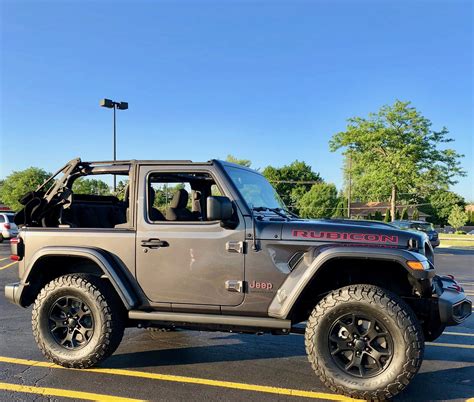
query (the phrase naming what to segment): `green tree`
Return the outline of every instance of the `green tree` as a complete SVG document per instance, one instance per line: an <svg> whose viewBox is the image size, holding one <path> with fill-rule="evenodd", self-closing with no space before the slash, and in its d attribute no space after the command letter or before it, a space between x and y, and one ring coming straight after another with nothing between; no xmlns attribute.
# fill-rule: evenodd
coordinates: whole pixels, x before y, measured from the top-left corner
<svg viewBox="0 0 474 402"><path fill-rule="evenodd" d="M331 217L334 213L338 203L338 199L336 186L334 184L322 183L317 183L312 186L310 190L303 195L298 201L298 207L301 216L307 218L320 218Z"/></svg>
<svg viewBox="0 0 474 402"><path fill-rule="evenodd" d="M453 192L441 189L433 192L429 197L427 201L428 201L429 205L421 208L424 212L430 215L430 221L434 223L442 225L446 225L449 216L454 206L458 205L459 206L464 207L465 203L463 198L457 194Z"/></svg>
<svg viewBox="0 0 474 402"><path fill-rule="evenodd" d="M400 220L400 213L398 209L396 209L395 214L395 220Z"/></svg>
<svg viewBox="0 0 474 402"><path fill-rule="evenodd" d="M345 217L345 211L346 207L345 200L341 197L339 197L336 207L332 216L332 217L337 218L341 218Z"/></svg>
<svg viewBox="0 0 474 402"><path fill-rule="evenodd" d="M387 208L383 221L386 222L390 222L392 221L391 217L391 213L390 209Z"/></svg>
<svg viewBox="0 0 474 402"><path fill-rule="evenodd" d="M5 178L0 186L0 198L4 204L11 208L12 210L17 211L22 207L18 200L27 193L35 190L46 180L52 175L41 168L31 167L21 171L15 171Z"/></svg>
<svg viewBox="0 0 474 402"><path fill-rule="evenodd" d="M445 148L443 144L451 142L446 128L436 131L432 130L430 121L407 102L396 101L393 105L385 105L376 113L369 114L368 118L354 117L349 119L346 131L335 134L330 141L330 149L334 151L343 148L345 157L350 158L351 174L354 191L373 199L390 199L391 217L395 218L397 198L400 192L409 193L429 194L433 189L440 188L456 183L455 177L465 175L459 161L462 156L452 149Z"/></svg>
<svg viewBox="0 0 474 402"><path fill-rule="evenodd" d="M103 195L111 195L110 187L106 183L101 180L97 179L88 179L80 178L75 180L72 187L72 191L77 194Z"/></svg>
<svg viewBox="0 0 474 402"><path fill-rule="evenodd" d="M470 225L474 225L474 211L471 210L469 211L468 212L469 219L468 224Z"/></svg>
<svg viewBox="0 0 474 402"><path fill-rule="evenodd" d="M400 219L403 220L407 220L409 219L408 212L408 208L406 207L404 207L401 214Z"/></svg>
<svg viewBox="0 0 474 402"><path fill-rule="evenodd" d="M290 164L279 168L271 166L268 166L261 172L271 183L286 205L297 212L301 203L298 202L303 195L309 191L315 182L318 183L323 181L318 173L314 172L310 166L304 162L295 161Z"/></svg>
<svg viewBox="0 0 474 402"><path fill-rule="evenodd" d="M412 214L412 218L410 219L415 220L419 220L419 213L418 209L414 209Z"/></svg>
<svg viewBox="0 0 474 402"><path fill-rule="evenodd" d="M246 159L239 159L234 156L230 154L228 155L227 156L226 161L229 162L241 165L246 167L250 167L251 165L251 161Z"/></svg>
<svg viewBox="0 0 474 402"><path fill-rule="evenodd" d="M465 225L468 219L466 211L461 207L457 205L455 205L452 210L448 218L448 222L456 231L460 229L461 227Z"/></svg>
<svg viewBox="0 0 474 402"><path fill-rule="evenodd" d="M381 212L377 210L376 212L375 210L374 216L374 220L381 221L383 220L383 217Z"/></svg>
<svg viewBox="0 0 474 402"><path fill-rule="evenodd" d="M123 201L125 197L125 191L129 183L128 184L128 180L124 180L124 181L121 180L117 183L115 191L113 191L113 195L117 197L119 200Z"/></svg>

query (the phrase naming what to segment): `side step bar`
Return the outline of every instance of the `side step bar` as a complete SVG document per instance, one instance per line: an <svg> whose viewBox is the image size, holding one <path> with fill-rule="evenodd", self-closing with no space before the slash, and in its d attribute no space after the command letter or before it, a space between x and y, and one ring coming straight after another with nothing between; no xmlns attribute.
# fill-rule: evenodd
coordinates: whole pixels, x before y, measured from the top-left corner
<svg viewBox="0 0 474 402"><path fill-rule="evenodd" d="M135 310L131 310L128 314L131 320L155 321L164 322L168 322L188 324L200 324L221 325L241 327L262 328L287 330L291 330L291 321L273 318L236 316L228 315L199 314L187 313L159 312L148 312Z"/></svg>

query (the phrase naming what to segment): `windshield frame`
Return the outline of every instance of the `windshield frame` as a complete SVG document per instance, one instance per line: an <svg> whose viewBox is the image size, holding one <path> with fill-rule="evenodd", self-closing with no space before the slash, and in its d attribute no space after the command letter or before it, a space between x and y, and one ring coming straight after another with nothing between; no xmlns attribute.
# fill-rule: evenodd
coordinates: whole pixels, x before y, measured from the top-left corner
<svg viewBox="0 0 474 402"><path fill-rule="evenodd" d="M270 213L278 215L275 211L271 211L271 209L276 208L285 210L289 210L279 195L276 190L267 179L267 178L260 173L252 169L230 163L221 162L223 170L233 188L234 188L238 195L238 197L247 209L249 214L252 215L255 208L263 207L263 208L267 209ZM277 206L273 205L253 205L245 196L240 189L238 185L234 180L232 176L232 172L230 169L240 170L248 174L252 174L266 182L276 196Z"/></svg>

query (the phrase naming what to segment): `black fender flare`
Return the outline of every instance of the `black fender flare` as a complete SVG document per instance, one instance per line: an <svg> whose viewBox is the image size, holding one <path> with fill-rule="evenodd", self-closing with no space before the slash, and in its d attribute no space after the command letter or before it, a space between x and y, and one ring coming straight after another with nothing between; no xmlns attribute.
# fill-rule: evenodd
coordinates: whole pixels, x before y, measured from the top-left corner
<svg viewBox="0 0 474 402"><path fill-rule="evenodd" d="M139 300L135 291L125 273L126 267L106 251L99 248L68 246L47 246L40 249L32 256L28 265L23 275L22 285L23 291L28 284L29 280L37 265L42 259L49 257L80 257L89 260L99 267L103 273L110 281L123 303L126 309L130 310L137 306ZM21 294L17 295L18 304L21 304Z"/></svg>
<svg viewBox="0 0 474 402"><path fill-rule="evenodd" d="M408 273L417 279L425 279L433 277L435 273L433 267L424 255L412 251L401 249L375 248L351 246L352 247L329 247L319 252L308 267L297 268L289 274L277 292L270 305L268 311L268 315L275 318L286 319L292 308L306 287L321 267L330 260L335 259L365 259L396 262L406 269ZM412 270L407 264L408 261L418 261L424 264L427 270Z"/></svg>

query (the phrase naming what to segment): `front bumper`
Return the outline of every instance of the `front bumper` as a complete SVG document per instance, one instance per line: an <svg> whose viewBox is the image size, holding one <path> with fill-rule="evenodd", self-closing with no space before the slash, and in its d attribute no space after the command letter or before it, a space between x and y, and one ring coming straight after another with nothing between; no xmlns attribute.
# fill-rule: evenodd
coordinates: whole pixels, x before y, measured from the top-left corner
<svg viewBox="0 0 474 402"><path fill-rule="evenodd" d="M472 303L466 296L462 288L455 280L450 277L442 276L435 276L433 279L434 290L438 298L438 304L439 316L441 323L447 326L451 326L460 324L466 320L472 313Z"/></svg>
<svg viewBox="0 0 474 402"><path fill-rule="evenodd" d="M430 242L432 247L434 248L439 246L440 244L440 239L438 238L436 239L431 239Z"/></svg>
<svg viewBox="0 0 474 402"><path fill-rule="evenodd" d="M9 284L5 286L5 296L7 300L14 304L21 306L21 304L20 300L24 285L18 282L18 283Z"/></svg>

